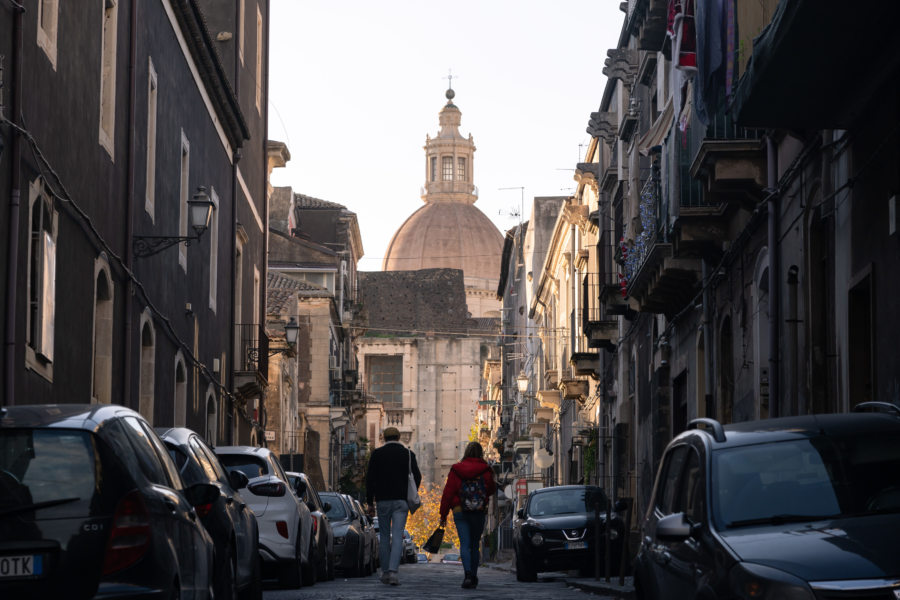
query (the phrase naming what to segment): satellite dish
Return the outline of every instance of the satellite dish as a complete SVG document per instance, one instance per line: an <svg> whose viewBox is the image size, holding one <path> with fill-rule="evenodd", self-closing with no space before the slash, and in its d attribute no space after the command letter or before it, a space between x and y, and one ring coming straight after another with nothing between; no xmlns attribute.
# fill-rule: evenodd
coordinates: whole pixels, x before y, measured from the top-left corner
<svg viewBox="0 0 900 600"><path fill-rule="evenodd" d="M541 469L545 469L549 467L553 464L553 457L545 448L540 448L535 455L535 465Z"/></svg>

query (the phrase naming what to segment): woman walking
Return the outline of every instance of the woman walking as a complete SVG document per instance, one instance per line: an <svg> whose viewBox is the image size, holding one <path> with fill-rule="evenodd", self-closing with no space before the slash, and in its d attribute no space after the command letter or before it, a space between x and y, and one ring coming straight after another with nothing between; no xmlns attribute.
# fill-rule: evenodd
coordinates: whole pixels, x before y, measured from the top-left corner
<svg viewBox="0 0 900 600"><path fill-rule="evenodd" d="M479 442L470 442L467 446L462 460L451 467L442 495L440 510L441 527L445 527L448 513L452 510L455 524L460 542L460 556L465 572L465 577L461 587L471 589L478 585L477 571L480 560L480 540L484 529L486 513L490 498L494 496L496 489L492 468L483 460L483 450Z"/></svg>

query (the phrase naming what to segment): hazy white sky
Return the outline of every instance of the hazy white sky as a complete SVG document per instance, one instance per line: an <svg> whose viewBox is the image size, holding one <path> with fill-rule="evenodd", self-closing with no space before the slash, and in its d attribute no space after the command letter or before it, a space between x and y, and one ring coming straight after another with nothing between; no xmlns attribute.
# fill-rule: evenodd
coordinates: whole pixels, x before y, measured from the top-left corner
<svg viewBox="0 0 900 600"><path fill-rule="evenodd" d="M503 233L517 223L522 194L518 188L524 187L525 205L535 196L568 195L574 190L573 171L590 139L585 130L591 112L598 109L605 82L602 69L607 49L616 46L624 16L615 0L271 0L270 97L269 138L287 142L292 158L287 167L273 171L272 184L292 187L294 191L341 204L357 213L365 253L358 267L365 271L380 270L382 257L394 232L421 205L420 188L425 182L424 138L438 132L438 113L446 102L447 74L452 69L456 104L462 112L461 134L472 134L477 149L474 158L474 184L480 189L477 205Z"/></svg>

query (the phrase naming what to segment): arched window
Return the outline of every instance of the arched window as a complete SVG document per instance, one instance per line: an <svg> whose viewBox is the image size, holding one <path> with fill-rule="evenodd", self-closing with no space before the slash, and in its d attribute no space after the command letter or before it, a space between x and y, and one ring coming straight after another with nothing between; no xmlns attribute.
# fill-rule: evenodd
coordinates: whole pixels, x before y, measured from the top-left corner
<svg viewBox="0 0 900 600"><path fill-rule="evenodd" d="M214 447L217 443L218 419L218 406L217 399L211 383L206 393L206 442Z"/></svg>
<svg viewBox="0 0 900 600"><path fill-rule="evenodd" d="M154 409L155 367L155 332L149 310L148 308L141 316L140 327L140 373L139 396L139 411L150 424L154 425Z"/></svg>
<svg viewBox="0 0 900 600"><path fill-rule="evenodd" d="M94 401L108 405L111 401L112 360L114 289L108 263L104 254L95 260L95 292L93 322L92 367L92 396Z"/></svg>
<svg viewBox="0 0 900 600"><path fill-rule="evenodd" d="M187 374L182 354L180 350L176 355L175 364L174 403L174 416L173 423L175 427L186 427L187 386Z"/></svg>

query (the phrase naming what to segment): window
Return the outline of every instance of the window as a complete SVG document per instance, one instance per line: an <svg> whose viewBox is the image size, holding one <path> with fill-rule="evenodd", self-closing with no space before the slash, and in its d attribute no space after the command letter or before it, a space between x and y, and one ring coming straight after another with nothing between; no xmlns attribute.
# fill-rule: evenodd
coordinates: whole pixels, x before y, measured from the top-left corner
<svg viewBox="0 0 900 600"><path fill-rule="evenodd" d="M462 157L458 157L457 175L456 179L459 181L466 181L466 158Z"/></svg>
<svg viewBox="0 0 900 600"><path fill-rule="evenodd" d="M104 6L103 14L101 60L100 117L100 126L99 139L100 143L112 157L114 147L116 72L118 7L117 0L101 0Z"/></svg>
<svg viewBox="0 0 900 600"><path fill-rule="evenodd" d="M141 421L140 425L143 430L146 437L155 451L157 459L163 468L171 487L175 489L183 489L183 484L174 462L168 452L164 444L156 433L150 429L147 423Z"/></svg>
<svg viewBox="0 0 900 600"><path fill-rule="evenodd" d="M191 437L189 443L192 452L203 470L206 477L206 481L217 481L218 476L208 458L202 450L197 439Z"/></svg>
<svg viewBox="0 0 900 600"><path fill-rule="evenodd" d="M106 404L111 403L111 383L113 332L113 286L109 268L105 256L97 259L95 266L95 291L93 329L92 386L92 396L95 402Z"/></svg>
<svg viewBox="0 0 900 600"><path fill-rule="evenodd" d="M145 209L151 219L155 221L155 189L157 114L157 96L158 78L152 60L148 58L148 72L147 129L146 156L146 174Z"/></svg>
<svg viewBox="0 0 900 600"><path fill-rule="evenodd" d="M173 424L177 427L182 427L186 425L186 408L187 392L186 369L180 350L176 356L175 363L174 415Z"/></svg>
<svg viewBox="0 0 900 600"><path fill-rule="evenodd" d="M368 392L376 397L376 401L381 402L385 405L402 405L402 356L367 356L366 361L368 388Z"/></svg>
<svg viewBox="0 0 900 600"><path fill-rule="evenodd" d="M262 81L262 73L263 63L262 59L263 45L263 25L261 13L257 5L256 49L256 108L258 113L261 113Z"/></svg>
<svg viewBox="0 0 900 600"><path fill-rule="evenodd" d="M430 157L430 181L435 182L437 179L437 157Z"/></svg>
<svg viewBox="0 0 900 600"><path fill-rule="evenodd" d="M58 0L39 0L37 3L37 44L44 52L48 58L53 69L56 70L57 58L57 36L58 14Z"/></svg>
<svg viewBox="0 0 900 600"><path fill-rule="evenodd" d="M663 473L659 479L659 488L656 493L656 506L664 515L672 512L680 477L687 453L687 446L681 445L672 449L665 458L666 462Z"/></svg>
<svg viewBox="0 0 900 600"><path fill-rule="evenodd" d="M442 180L447 181L452 181L453 171L453 157L446 156L442 158Z"/></svg>
<svg viewBox="0 0 900 600"><path fill-rule="evenodd" d="M208 443L215 446L217 443L217 432L218 418L217 401L211 385L207 391L206 402L206 439Z"/></svg>
<svg viewBox="0 0 900 600"><path fill-rule="evenodd" d="M141 317L140 336L139 411L143 417L153 424L155 375L155 332L150 315L149 309L146 309Z"/></svg>
<svg viewBox="0 0 900 600"><path fill-rule="evenodd" d="M52 199L44 190L42 182L39 178L30 186L30 226L28 280L28 312L27 339L30 362L49 378L50 373L47 368L54 358L55 309L55 284L57 216Z"/></svg>
<svg viewBox="0 0 900 600"><path fill-rule="evenodd" d="M215 313L217 310L217 291L218 257L219 199L214 188L211 188L210 198L213 203L213 209L209 228L210 244L209 275L209 308Z"/></svg>
<svg viewBox="0 0 900 600"><path fill-rule="evenodd" d="M126 434L132 445L141 471L149 482L170 487L170 482L146 432L139 421L133 417L123 417Z"/></svg>
<svg viewBox="0 0 900 600"><path fill-rule="evenodd" d="M190 150L190 144L182 130L181 137L180 185L179 204L179 236L186 237L188 230L188 201L190 197L189 184ZM187 272L187 250L185 244L178 243L179 255L179 263L184 271Z"/></svg>

